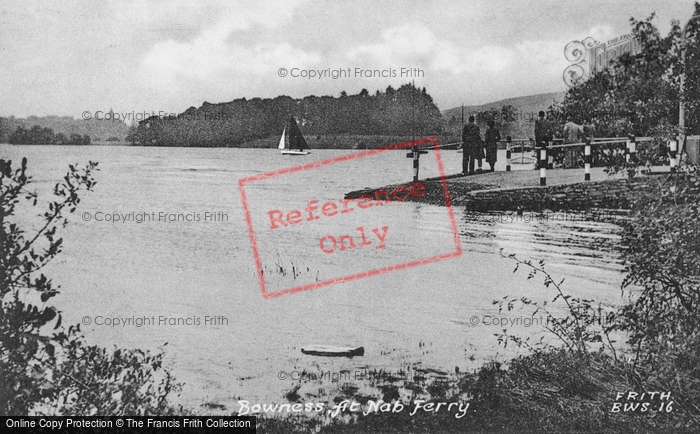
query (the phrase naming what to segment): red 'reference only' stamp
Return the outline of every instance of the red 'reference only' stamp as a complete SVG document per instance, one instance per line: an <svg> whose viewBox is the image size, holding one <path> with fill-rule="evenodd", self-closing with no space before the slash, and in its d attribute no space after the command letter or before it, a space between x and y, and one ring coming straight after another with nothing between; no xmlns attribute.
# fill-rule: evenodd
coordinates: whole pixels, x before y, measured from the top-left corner
<svg viewBox="0 0 700 434"><path fill-rule="evenodd" d="M461 255L462 251L443 167L437 137L427 137L421 139L392 145L242 178L238 182L257 274L264 298L271 298L313 289L443 260ZM382 154L431 143L446 208L446 225L450 232L448 251L444 252L444 247L424 248L422 239L413 236L413 222L399 222L396 216L386 217L393 204L426 195L426 186L421 180L384 189L380 188L353 198L326 201L313 196L313 190L296 192L295 199L292 204L272 206L256 203L248 197L247 189L270 180L276 181L281 190L291 181L284 180L304 171L318 171L329 166L358 162ZM286 269L280 256L280 250L297 258L301 256L312 262L332 269L333 276L322 275L319 269L314 277L301 275L313 271L307 264L291 263ZM414 249L429 255L401 260L406 254L407 238L413 238ZM338 264L360 264L366 269L340 269ZM394 251L386 245L392 237L397 241ZM280 277L275 282L281 289L271 288L271 278ZM363 252L361 257L366 264L357 259L359 252ZM276 188L263 186L264 190L269 191ZM373 218L380 223L367 224Z"/></svg>

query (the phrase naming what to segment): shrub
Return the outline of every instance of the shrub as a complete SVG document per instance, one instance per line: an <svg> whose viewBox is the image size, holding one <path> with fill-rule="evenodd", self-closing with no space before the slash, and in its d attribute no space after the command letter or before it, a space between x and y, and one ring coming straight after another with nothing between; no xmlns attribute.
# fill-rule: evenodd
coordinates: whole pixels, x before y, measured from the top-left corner
<svg viewBox="0 0 700 434"><path fill-rule="evenodd" d="M67 224L67 216L75 211L80 201L79 193L84 190L90 191L97 184L92 173L97 170L97 163L93 162L78 170L72 165L62 181L56 184L53 190L54 197L43 214L43 221L36 232L28 233L13 219L17 205L23 201L37 206L37 194L26 190L32 179L27 175L27 161L25 157L18 168L13 169L11 161L0 160L0 226L2 230L0 241L0 415L49 414L90 415L95 414L124 415L167 414L173 411L168 405L167 396L179 388L168 371L162 367L163 353L152 354L139 350L108 350L85 344L78 326L63 328L61 313L49 302L61 289L40 271L60 253L63 239L58 236L58 230Z"/></svg>

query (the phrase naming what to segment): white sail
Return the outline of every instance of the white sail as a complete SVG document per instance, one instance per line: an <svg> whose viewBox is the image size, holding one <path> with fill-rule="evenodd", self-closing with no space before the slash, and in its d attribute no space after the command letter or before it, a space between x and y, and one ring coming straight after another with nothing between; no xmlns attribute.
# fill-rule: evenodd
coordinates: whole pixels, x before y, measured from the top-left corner
<svg viewBox="0 0 700 434"><path fill-rule="evenodd" d="M285 141L286 125L283 131L283 132L283 133L279 142L278 149L283 150L285 149Z"/></svg>
<svg viewBox="0 0 700 434"><path fill-rule="evenodd" d="M278 147L282 155L307 155L311 153L307 151L302 150L308 146L305 141L299 130L295 120L291 117L290 132L290 146L292 146L292 142L294 142L295 149L290 149L286 147L285 139L286 137L286 125L283 131Z"/></svg>

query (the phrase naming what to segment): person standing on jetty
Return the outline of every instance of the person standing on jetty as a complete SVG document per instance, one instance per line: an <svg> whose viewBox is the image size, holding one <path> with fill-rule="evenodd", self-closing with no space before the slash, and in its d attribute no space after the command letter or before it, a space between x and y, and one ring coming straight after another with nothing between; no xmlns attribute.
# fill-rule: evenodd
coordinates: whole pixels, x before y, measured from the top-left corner
<svg viewBox="0 0 700 434"><path fill-rule="evenodd" d="M536 156L536 169L540 169L540 149L547 149L549 140L552 140L553 131L550 122L545 117L545 112L540 110L538 114L539 118L535 122L535 138L537 155ZM545 169L547 164L545 161Z"/></svg>
<svg viewBox="0 0 700 434"><path fill-rule="evenodd" d="M579 142L583 135L583 126L576 124L571 116L567 116L567 121L563 128L564 138L564 144L570 144L579 143ZM564 151L564 167L569 168L577 167L578 161L579 147L567 147Z"/></svg>
<svg viewBox="0 0 700 434"><path fill-rule="evenodd" d="M481 166L482 151L481 146L481 136L479 127L475 124L475 120L474 116L469 116L468 122L464 127L462 132L463 150L463 174L474 174L474 168L475 158L479 158L479 166Z"/></svg>
<svg viewBox="0 0 700 434"><path fill-rule="evenodd" d="M485 140L486 160L490 167L491 172L495 171L495 164L497 160L497 143L501 140L501 136L499 130L495 128L495 123L492 119L487 122L488 127L485 133Z"/></svg>

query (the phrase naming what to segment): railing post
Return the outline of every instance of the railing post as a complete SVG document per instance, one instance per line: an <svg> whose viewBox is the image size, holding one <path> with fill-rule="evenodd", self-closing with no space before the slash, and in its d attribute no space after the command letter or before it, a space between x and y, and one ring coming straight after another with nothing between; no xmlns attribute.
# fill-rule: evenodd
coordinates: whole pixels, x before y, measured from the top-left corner
<svg viewBox="0 0 700 434"><path fill-rule="evenodd" d="M584 150L584 181L590 181L590 177L591 159L592 159L591 152L591 143L590 139L586 139Z"/></svg>
<svg viewBox="0 0 700 434"><path fill-rule="evenodd" d="M546 147L542 147L540 150L540 186L546 186L546 179L547 161L548 163L547 155L547 151Z"/></svg>
<svg viewBox="0 0 700 434"><path fill-rule="evenodd" d="M677 159L678 141L676 140L671 140L669 145L670 155L670 170L672 173L676 171L678 163Z"/></svg>
<svg viewBox="0 0 700 434"><path fill-rule="evenodd" d="M553 153L555 152L552 152L548 153L548 158L546 163L547 165L545 166L549 169L553 169ZM550 142L548 142L548 143L551 148L552 145L553 147L556 142L552 141Z"/></svg>
<svg viewBox="0 0 700 434"><path fill-rule="evenodd" d="M634 161L636 158L636 139L634 135L630 135L628 138L626 150L626 160L627 162Z"/></svg>
<svg viewBox="0 0 700 434"><path fill-rule="evenodd" d="M512 140L511 136L507 136L506 141L507 139L506 150L506 158L507 160L506 171L511 171L511 154Z"/></svg>
<svg viewBox="0 0 700 434"><path fill-rule="evenodd" d="M419 151L417 146L413 146L413 181L416 182L418 181L419 171Z"/></svg>

